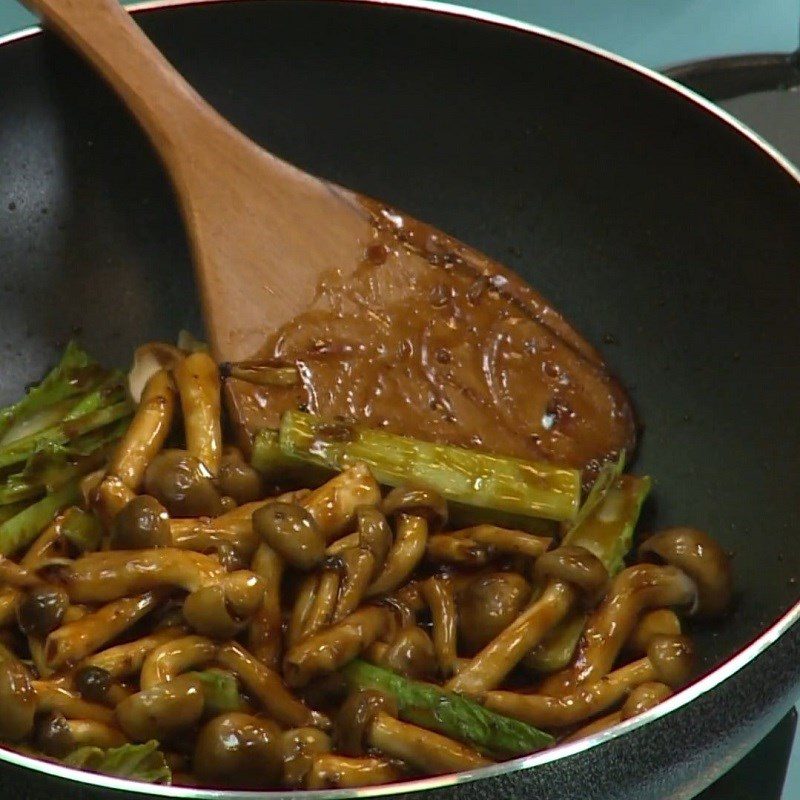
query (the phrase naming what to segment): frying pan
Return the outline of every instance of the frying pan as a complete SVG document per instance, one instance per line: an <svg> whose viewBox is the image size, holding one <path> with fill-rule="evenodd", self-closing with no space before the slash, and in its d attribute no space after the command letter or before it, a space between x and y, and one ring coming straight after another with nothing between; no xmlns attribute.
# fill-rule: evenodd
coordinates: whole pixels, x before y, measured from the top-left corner
<svg viewBox="0 0 800 800"><path fill-rule="evenodd" d="M765 144L715 108L661 77L577 42L499 18L427 3L234 1L183 6L149 2L136 14L141 25L199 91L251 137L304 169L391 202L509 264L545 293L604 354L629 388L645 427L635 469L655 476L655 498L646 509L644 526L688 523L711 530L733 553L738 593L735 610L724 623L695 631L702 659L697 682L652 712L591 739L470 774L325 796L428 793L439 798L640 799L677 800L695 795L744 754L792 704L800 681L799 503L800 307L800 175ZM52 362L66 339L78 331L97 357L125 366L135 345L148 338L172 339L180 328L201 331L186 241L168 184L143 135L100 81L53 38L31 31L6 39L0 54L0 400L7 403ZM198 798L245 796L133 784L77 773L2 750L0 794L17 798L99 799L112 788Z"/></svg>

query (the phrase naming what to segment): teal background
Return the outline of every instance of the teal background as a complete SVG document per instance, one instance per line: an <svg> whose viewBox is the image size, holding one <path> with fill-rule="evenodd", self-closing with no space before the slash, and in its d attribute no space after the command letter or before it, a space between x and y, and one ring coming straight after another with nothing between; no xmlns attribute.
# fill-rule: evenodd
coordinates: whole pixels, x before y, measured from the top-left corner
<svg viewBox="0 0 800 800"><path fill-rule="evenodd" d="M752 52L789 52L797 49L800 42L800 0L471 0L458 4L506 15L577 37L654 68L659 68L698 58ZM31 25L36 19L14 0L0 0L0 35ZM800 796L800 732L798 734L784 792L784 800L798 800Z"/></svg>
<svg viewBox="0 0 800 800"><path fill-rule="evenodd" d="M578 37L653 67L660 67L704 56L760 51L790 51L797 47L800 0L472 0L459 4L507 15ZM0 0L0 34L32 24L34 18L14 0Z"/></svg>

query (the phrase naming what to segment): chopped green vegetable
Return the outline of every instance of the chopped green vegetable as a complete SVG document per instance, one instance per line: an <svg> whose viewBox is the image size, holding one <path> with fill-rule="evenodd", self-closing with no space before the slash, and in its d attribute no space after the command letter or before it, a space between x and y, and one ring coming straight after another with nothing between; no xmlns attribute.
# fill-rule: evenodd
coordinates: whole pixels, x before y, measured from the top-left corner
<svg viewBox="0 0 800 800"><path fill-rule="evenodd" d="M495 758L511 758L531 753L552 745L554 741L552 736L526 723L497 714L470 700L432 684L407 679L395 673L360 660L354 660L343 669L342 673L351 688L355 690L372 689L388 694L395 700L400 718L468 744Z"/></svg>
<svg viewBox="0 0 800 800"><path fill-rule="evenodd" d="M77 418L63 422L17 440L0 448L0 467L5 467L26 460L41 446L47 443L54 444L65 444L71 440L106 426L130 415L133 410L132 403L127 399L115 404L97 409Z"/></svg>
<svg viewBox="0 0 800 800"><path fill-rule="evenodd" d="M68 766L93 772L150 783L169 784L172 779L171 771L157 741L152 740L143 744L126 744L119 747L104 750L98 747L90 746L82 747L72 752L63 759L63 763Z"/></svg>
<svg viewBox="0 0 800 800"><path fill-rule="evenodd" d="M0 555L10 556L33 542L36 538L53 520L61 509L78 502L80 496L78 484L78 480L73 480L29 506L4 522L0 526Z"/></svg>
<svg viewBox="0 0 800 800"><path fill-rule="evenodd" d="M125 377L121 372L114 371L102 382L98 388L87 394L73 406L65 417L64 421L75 419L103 407L120 402L126 398Z"/></svg>
<svg viewBox="0 0 800 800"><path fill-rule="evenodd" d="M635 526L643 503L650 489L651 483L649 476L639 477L627 474L617 475L613 482L576 525L568 531L563 540L563 544L583 547L591 552L604 564L610 575L616 574L623 566L624 558L631 546ZM591 500L591 494L586 502Z"/></svg>
<svg viewBox="0 0 800 800"><path fill-rule="evenodd" d="M426 486L439 492L449 501L506 512L558 521L572 520L576 515L580 498L580 473L574 470L452 446L437 444L366 428L328 422L305 413L290 411L284 414L279 433L279 445L284 454L323 467L340 470L359 462L366 463L379 483L391 486L410 483Z"/></svg>
<svg viewBox="0 0 800 800"><path fill-rule="evenodd" d="M62 402L85 394L95 389L105 379L107 372L92 359L74 342L69 342L58 365L37 385L30 389L26 396L16 403L0 411L0 443L7 444L17 438L20 430L25 429L25 436L35 432L28 423L40 412ZM47 421L42 427L48 426L51 422ZM47 420L47 414L41 418Z"/></svg>
<svg viewBox="0 0 800 800"><path fill-rule="evenodd" d="M268 480L283 484L296 484L312 488L320 485L330 478L334 473L333 469L309 463L297 458L288 455L280 448L278 431L271 429L262 429L254 439L251 461L252 466L256 469Z"/></svg>
<svg viewBox="0 0 800 800"><path fill-rule="evenodd" d="M198 679L202 684L204 696L204 709L208 715L213 716L227 712L240 710L243 706L236 677L232 672L219 669L209 669L201 671L187 673Z"/></svg>
<svg viewBox="0 0 800 800"><path fill-rule="evenodd" d="M61 522L61 534L81 552L92 552L97 550L100 546L103 534L103 527L96 515L74 506L67 510Z"/></svg>

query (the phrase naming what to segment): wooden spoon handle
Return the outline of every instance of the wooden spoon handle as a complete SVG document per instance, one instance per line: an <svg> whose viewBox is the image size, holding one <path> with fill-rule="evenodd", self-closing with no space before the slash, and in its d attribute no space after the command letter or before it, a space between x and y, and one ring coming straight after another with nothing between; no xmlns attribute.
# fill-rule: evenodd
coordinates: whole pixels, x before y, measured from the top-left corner
<svg viewBox="0 0 800 800"><path fill-rule="evenodd" d="M116 0L26 0L29 7L55 29L76 49L87 58L120 95L142 126L168 166L179 151L185 136L192 132L197 136L197 126L221 121L214 110L203 100L166 59Z"/></svg>

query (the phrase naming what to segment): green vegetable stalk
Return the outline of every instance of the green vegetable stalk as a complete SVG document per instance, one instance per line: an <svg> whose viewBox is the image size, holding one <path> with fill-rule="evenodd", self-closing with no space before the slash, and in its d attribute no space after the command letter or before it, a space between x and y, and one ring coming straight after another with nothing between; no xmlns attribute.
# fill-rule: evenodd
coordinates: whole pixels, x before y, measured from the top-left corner
<svg viewBox="0 0 800 800"><path fill-rule="evenodd" d="M423 485L436 490L448 500L470 506L556 521L572 520L577 513L580 496L580 475L578 471L515 458L499 456L459 447L437 444L366 428L326 422L309 414L291 411L284 414L279 433L279 445L285 455L331 469L340 470L359 462L366 463L379 483L392 486L408 483Z"/></svg>
<svg viewBox="0 0 800 800"><path fill-rule="evenodd" d="M623 567L625 556L630 549L634 531L642 505L650 489L650 477L639 477L621 473L624 456L616 463L607 465L599 474L573 525L563 538L563 544L583 547L598 557L612 576ZM525 659L526 665L542 673L554 672L566 666L571 660L583 631L585 614L573 614L561 622Z"/></svg>
<svg viewBox="0 0 800 800"><path fill-rule="evenodd" d="M65 757L62 762L68 766L93 772L155 784L170 784L172 779L171 771L157 741L152 740L143 744L126 744L116 748L103 749L92 746L81 747Z"/></svg>
<svg viewBox="0 0 800 800"><path fill-rule="evenodd" d="M297 484L306 487L315 487L320 485L330 478L334 473L333 469L307 462L295 457L288 455L281 449L278 431L270 429L262 429L255 438L252 451L251 464L256 469L268 480L283 484Z"/></svg>
<svg viewBox="0 0 800 800"><path fill-rule="evenodd" d="M491 757L505 759L525 755L552 745L555 741L550 735L523 722L497 714L470 700L432 684L410 680L390 671L356 659L341 670L351 690L373 689L389 695L396 701L399 718L438 732L474 747Z"/></svg>

